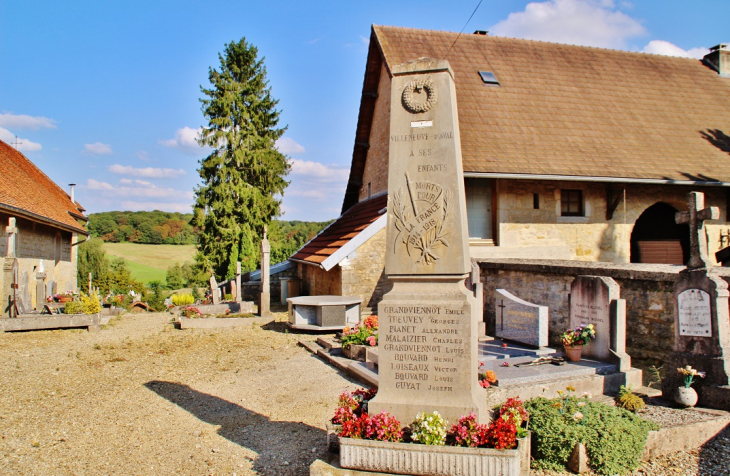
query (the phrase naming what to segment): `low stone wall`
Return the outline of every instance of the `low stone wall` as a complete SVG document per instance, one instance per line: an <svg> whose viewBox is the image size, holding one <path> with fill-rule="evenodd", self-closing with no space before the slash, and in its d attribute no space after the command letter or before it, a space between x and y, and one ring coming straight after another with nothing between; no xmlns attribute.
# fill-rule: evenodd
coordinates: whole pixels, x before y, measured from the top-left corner
<svg viewBox="0 0 730 476"><path fill-rule="evenodd" d="M550 315L549 338L551 346L560 346L559 334L568 327L570 286L575 277L581 275L612 277L621 287L621 298L626 299L627 319L627 351L634 358L653 358L664 360L672 352L674 343L673 286L682 266L651 264L621 264L550 260L483 259L478 261L481 271L481 277L484 287L484 317L488 334L493 336L495 319L494 291L500 288L505 289L520 298L533 303L548 306ZM712 271L730 283L730 268L715 267Z"/></svg>

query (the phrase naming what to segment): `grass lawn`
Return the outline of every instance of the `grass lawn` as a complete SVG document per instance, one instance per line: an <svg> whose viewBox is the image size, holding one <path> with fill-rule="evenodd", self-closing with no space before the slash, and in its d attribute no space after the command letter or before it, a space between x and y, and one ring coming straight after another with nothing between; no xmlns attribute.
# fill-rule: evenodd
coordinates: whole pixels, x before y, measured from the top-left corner
<svg viewBox="0 0 730 476"><path fill-rule="evenodd" d="M146 283L154 280L165 281L167 268L177 263L194 262L195 245L160 245L129 243L104 243L104 249L110 258L121 257L127 261L133 278Z"/></svg>

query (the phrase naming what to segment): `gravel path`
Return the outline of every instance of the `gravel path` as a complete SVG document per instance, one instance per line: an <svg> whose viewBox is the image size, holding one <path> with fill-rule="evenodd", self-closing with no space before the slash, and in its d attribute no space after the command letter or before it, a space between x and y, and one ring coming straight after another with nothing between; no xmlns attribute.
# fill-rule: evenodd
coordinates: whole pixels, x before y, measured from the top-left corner
<svg viewBox="0 0 730 476"><path fill-rule="evenodd" d="M318 458L327 460L324 425L333 412L337 396L345 389L361 386L296 345L298 340L317 337L287 333L284 323L216 330L175 330L167 313L123 315L97 334L78 330L43 331L0 335L0 450L0 475L307 475L309 465ZM701 451L674 454L645 464L634 474L647 476L682 475L730 476L730 429Z"/></svg>
<svg viewBox="0 0 730 476"><path fill-rule="evenodd" d="M63 330L0 334L0 441L0 475L255 475L307 475L309 466L316 458L325 458L325 422L331 415L342 390L359 386L297 345L298 336L286 333L284 323L221 330L174 330L168 313L125 315L97 334L79 330Z"/></svg>

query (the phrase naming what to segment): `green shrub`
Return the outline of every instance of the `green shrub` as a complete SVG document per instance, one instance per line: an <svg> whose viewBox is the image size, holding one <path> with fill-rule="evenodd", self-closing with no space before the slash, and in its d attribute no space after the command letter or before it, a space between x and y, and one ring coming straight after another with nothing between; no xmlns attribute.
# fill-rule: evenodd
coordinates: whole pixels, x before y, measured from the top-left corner
<svg viewBox="0 0 730 476"><path fill-rule="evenodd" d="M410 424L411 434L411 438L413 442L429 445L445 445L447 430L447 422L440 415L437 411L427 414L421 412L416 415L416 419Z"/></svg>
<svg viewBox="0 0 730 476"><path fill-rule="evenodd" d="M525 407L530 415L530 424L535 460L532 467L539 470L564 471L576 443L585 443L591 468L600 475L628 474L639 466L639 458L644 448L649 430L659 429L656 424L642 419L628 411L600 403L592 402L585 398L577 398L568 392L557 399L535 398L526 402Z"/></svg>
<svg viewBox="0 0 730 476"><path fill-rule="evenodd" d="M645 403L643 399L639 396L633 393L630 385L628 388L622 385L620 388L619 394L616 400L618 405L622 408L635 413L639 410L645 407Z"/></svg>
<svg viewBox="0 0 730 476"><path fill-rule="evenodd" d="M101 308L101 304L98 296L96 295L90 297L84 294L82 294L78 300L72 301L65 304L63 313L68 314L94 314L100 312Z"/></svg>
<svg viewBox="0 0 730 476"><path fill-rule="evenodd" d="M84 304L79 301L70 301L65 304L63 313L67 314L84 314Z"/></svg>

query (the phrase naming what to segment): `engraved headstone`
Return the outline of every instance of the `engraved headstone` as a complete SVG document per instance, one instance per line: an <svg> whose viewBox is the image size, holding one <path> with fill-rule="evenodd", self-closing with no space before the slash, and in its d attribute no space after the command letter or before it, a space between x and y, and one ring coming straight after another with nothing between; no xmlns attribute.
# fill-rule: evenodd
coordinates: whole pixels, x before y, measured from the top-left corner
<svg viewBox="0 0 730 476"><path fill-rule="evenodd" d="M517 297L503 289L496 289L494 294L496 314L496 323L495 336L501 338L537 347L546 347L548 343L549 314L548 307L531 303Z"/></svg>
<svg viewBox="0 0 730 476"><path fill-rule="evenodd" d="M233 297L235 302L242 302L243 300L241 294L242 294L241 289L241 263L239 260L236 264L236 274L235 283L236 291Z"/></svg>
<svg viewBox="0 0 730 476"><path fill-rule="evenodd" d="M678 213L676 219L678 223L690 223L690 258L686 269L682 270L674 286L675 308L675 343L674 350L664 367L669 369L662 381L662 390L665 397L672 398L683 381L674 369L689 365L701 372L706 372L706 377L696 379L694 386L699 396L699 405L726 410L730 410L730 320L728 283L709 268L706 250L707 241L703 221L709 219L719 219L719 212L716 207L704 208L704 194L692 191L688 196L688 212Z"/></svg>
<svg viewBox="0 0 730 476"><path fill-rule="evenodd" d="M387 247L385 271L393 286L378 306L379 326L379 393L369 404L370 413L389 412L405 423L411 422L418 412L436 410L452 423L473 411L482 422L489 418L483 393L477 382L477 321L482 319L474 294L464 283L470 269L463 174L453 73L446 60L421 59L392 67L389 158Z"/></svg>

